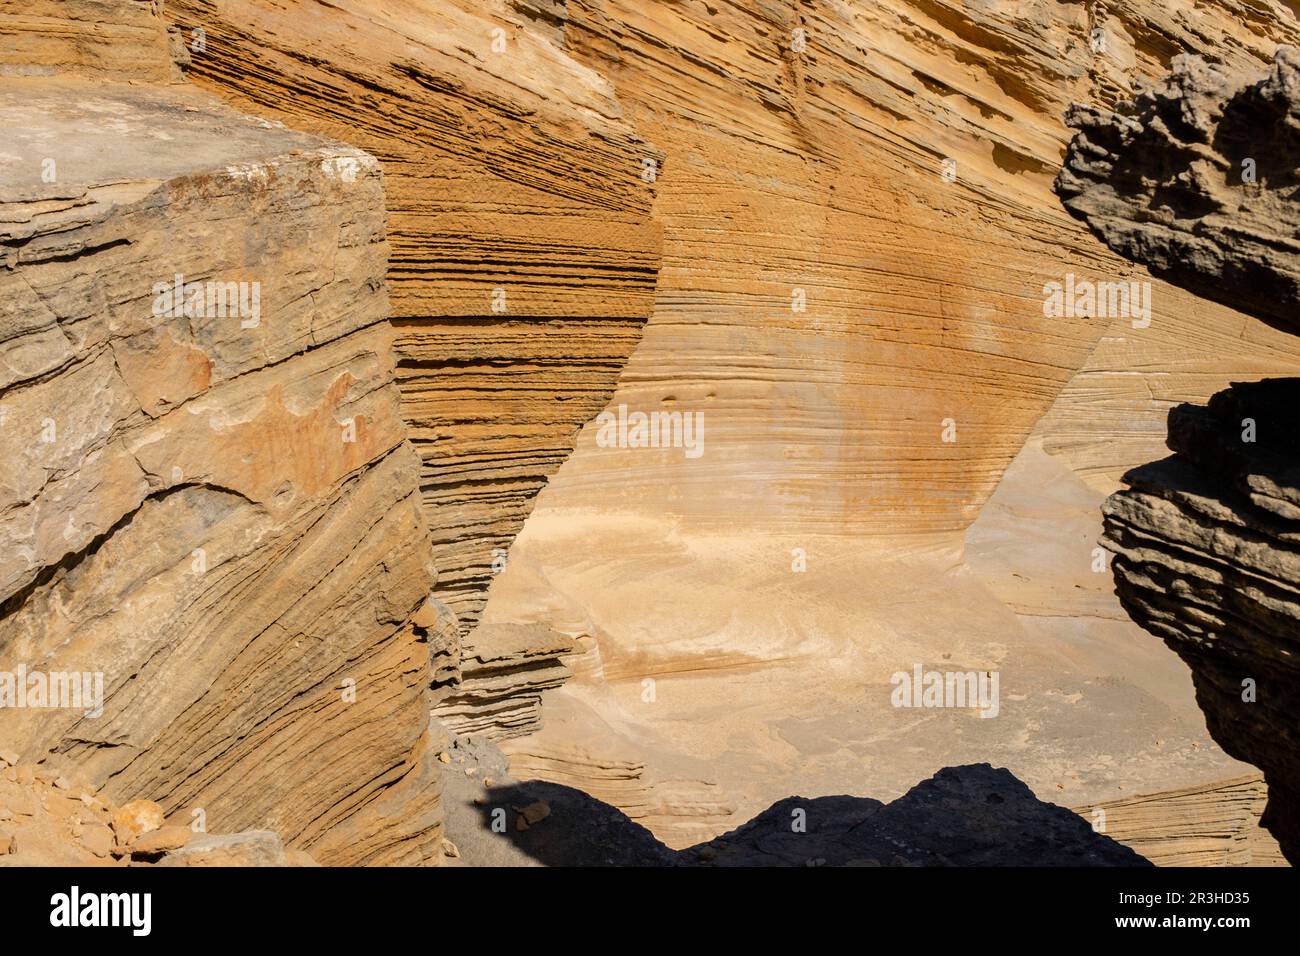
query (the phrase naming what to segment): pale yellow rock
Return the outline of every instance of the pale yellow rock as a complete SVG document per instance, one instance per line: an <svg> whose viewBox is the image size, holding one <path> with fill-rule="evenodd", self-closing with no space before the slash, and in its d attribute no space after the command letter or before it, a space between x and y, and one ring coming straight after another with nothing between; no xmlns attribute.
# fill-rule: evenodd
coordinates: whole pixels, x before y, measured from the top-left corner
<svg viewBox="0 0 1300 956"><path fill-rule="evenodd" d="M187 844L193 834L189 827L177 826L164 826L159 829L141 834L132 841L129 848L132 855L152 855L181 848Z"/></svg>
<svg viewBox="0 0 1300 956"><path fill-rule="evenodd" d="M110 827L102 825L94 825L84 829L79 839L82 845L90 852L98 857L108 857L115 846L114 832Z"/></svg>
<svg viewBox="0 0 1300 956"><path fill-rule="evenodd" d="M131 846L143 835L161 829L165 823L165 816L161 807L155 802L148 800L135 800L124 804L112 814L112 824L119 846Z"/></svg>

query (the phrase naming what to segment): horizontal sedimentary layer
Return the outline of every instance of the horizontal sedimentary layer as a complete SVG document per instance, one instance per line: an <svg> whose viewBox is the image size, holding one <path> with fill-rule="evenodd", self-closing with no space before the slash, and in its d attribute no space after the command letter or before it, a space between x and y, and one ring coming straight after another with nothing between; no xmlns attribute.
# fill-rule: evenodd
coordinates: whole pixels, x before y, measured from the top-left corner
<svg viewBox="0 0 1300 956"><path fill-rule="evenodd" d="M1115 552L1113 567L1120 600L1137 622L1166 641L1191 666L1200 703L1215 739L1231 754L1262 768L1271 794L1265 822L1293 858L1300 827L1295 811L1300 787L1300 737L1293 720L1300 698L1300 525L1291 502L1300 487L1293 480L1297 431L1288 413L1300 397L1300 380L1288 379L1236 386L1218 395L1204 408L1182 406L1171 411L1169 441L1174 457L1132 471L1126 478L1129 487L1108 499L1104 507L1106 544Z"/></svg>
<svg viewBox="0 0 1300 956"><path fill-rule="evenodd" d="M206 50L190 54L189 76L250 110L357 145L379 158L385 172L391 258L389 276L394 317L474 316L490 313L495 289L503 289L509 312L523 316L643 316L650 312L658 260L658 231L649 214L654 187L642 177L645 161L659 158L627 121L607 81L490 4L447 2L434 8L415 0L338 0L314 15L272 0L173 0L167 12L183 30L205 29Z"/></svg>
<svg viewBox="0 0 1300 956"><path fill-rule="evenodd" d="M1257 773L1177 790L1139 795L1076 809L1095 829L1126 845L1157 866L1286 866L1276 842L1258 825L1268 794L1262 775Z"/></svg>
<svg viewBox="0 0 1300 956"><path fill-rule="evenodd" d="M560 686L571 674L561 659L573 651L572 639L541 625L499 625L485 624L473 629L462 641L459 679L443 688L434 687L441 698L433 713L453 730L463 735L480 734L493 739L521 736L535 731L540 724L542 691Z"/></svg>
<svg viewBox="0 0 1300 956"><path fill-rule="evenodd" d="M476 621L493 574L504 566L506 552L531 508L534 497L569 454L579 428L603 408L622 368L621 355L629 355L640 335L641 322L632 320L484 318L435 321L397 320L396 328L397 379L410 438L423 460L421 488L435 543L434 561L439 573L437 596L469 627Z"/></svg>

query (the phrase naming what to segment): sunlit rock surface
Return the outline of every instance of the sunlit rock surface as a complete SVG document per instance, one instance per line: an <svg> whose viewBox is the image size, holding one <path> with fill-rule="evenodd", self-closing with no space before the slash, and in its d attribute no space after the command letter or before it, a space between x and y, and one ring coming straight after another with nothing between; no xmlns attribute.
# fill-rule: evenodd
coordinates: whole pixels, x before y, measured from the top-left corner
<svg viewBox="0 0 1300 956"><path fill-rule="evenodd" d="M387 253L382 176L374 159L358 149L245 116L184 84L144 82L126 42L152 35L152 52L170 67L164 23L147 4L73 4L0 9L5 36L43 9L29 60L44 69L12 70L0 83L5 135L0 191L0 389L0 672L99 674L101 694L76 706L32 699L0 709L0 747L29 762L60 754L111 804L147 797L184 827L200 814L213 834L264 828L332 863L428 861L440 851L439 793L427 745L429 652L409 620L430 594L429 537L419 494L419 457L406 438L394 372L384 275ZM117 13L116 30L86 29L124 40L107 50L82 40L80 15ZM69 16L66 32L56 31L59 8ZM8 61L29 47L5 44ZM196 301L185 283L203 283Z"/></svg>

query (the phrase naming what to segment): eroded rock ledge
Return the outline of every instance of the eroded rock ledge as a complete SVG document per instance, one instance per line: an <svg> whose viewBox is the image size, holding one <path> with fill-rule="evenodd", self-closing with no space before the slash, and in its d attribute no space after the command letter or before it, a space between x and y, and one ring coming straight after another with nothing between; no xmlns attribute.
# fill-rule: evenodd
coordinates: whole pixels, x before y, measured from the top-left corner
<svg viewBox="0 0 1300 956"><path fill-rule="evenodd" d="M1067 123L1078 131L1055 186L1066 208L1081 219L1116 252L1148 266L1154 273L1199 294L1300 333L1300 204L1293 195L1300 184L1300 48L1280 46L1270 72L1251 83L1238 74L1188 54L1174 58L1172 72L1163 82L1113 111L1074 105L1067 115Z"/></svg>
<svg viewBox="0 0 1300 956"><path fill-rule="evenodd" d="M246 117L185 86L14 82L0 90L11 163L0 191L0 370L0 456L7 462L1 498L0 671L103 674L102 716L83 716L82 707L0 709L0 735L28 761L50 752L67 755L114 803L145 795L184 819L198 809L223 833L268 826L328 862L420 861L438 844L437 791L421 741L427 725L427 650L408 620L429 594L428 537L418 493L419 462L401 421L383 279L386 251L381 177L375 160L358 150ZM373 817L400 794L409 796L397 825ZM202 304L173 295L176 282L201 288ZM56 164L52 183L42 179L45 158ZM226 296L224 307L207 294L211 282Z"/></svg>
<svg viewBox="0 0 1300 956"><path fill-rule="evenodd" d="M1128 473L1129 488L1110 497L1103 506L1105 542L1115 553L1113 568L1120 601L1137 623L1164 639L1191 666L1199 700L1214 738L1232 755L1260 766L1270 789L1263 821L1294 863L1300 842L1300 730L1294 718L1300 703L1300 462L1300 430L1293 413L1300 400L1300 379L1282 379L1238 385L1215 396L1207 407L1183 405L1170 410L1169 445L1175 456Z"/></svg>
<svg viewBox="0 0 1300 956"><path fill-rule="evenodd" d="M1184 404L1170 410L1167 442L1174 456L1126 474L1127 487L1104 502L1104 542L1112 551L1116 590L1126 610L1141 625L1164 640L1189 664L1210 731L1227 752L1262 768L1270 794L1263 821L1292 862L1300 861L1300 731L1295 720L1300 694L1300 434L1293 412L1300 400L1300 379L1276 379L1231 385L1203 406ZM1300 140L1300 51L1283 45L1266 76L1243 77L1189 56L1175 58L1170 77L1114 112L1075 106L1067 120L1079 130L1056 185L1064 203L1112 248L1177 284L1300 334L1300 206L1295 158Z"/></svg>

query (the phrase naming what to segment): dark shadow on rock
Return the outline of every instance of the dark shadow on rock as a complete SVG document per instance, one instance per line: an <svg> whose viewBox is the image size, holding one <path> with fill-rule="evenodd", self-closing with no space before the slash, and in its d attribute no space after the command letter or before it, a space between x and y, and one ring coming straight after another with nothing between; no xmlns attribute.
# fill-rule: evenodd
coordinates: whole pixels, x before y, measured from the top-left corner
<svg viewBox="0 0 1300 956"><path fill-rule="evenodd" d="M1295 159L1300 139L1294 116L1300 105L1300 50L1279 46L1272 68L1259 75L1235 75L1198 57L1175 57L1169 77L1111 110L1082 106L1072 106L1065 119L1076 131L1054 186L1066 209L1118 254L1146 266L1153 275L1200 296L1250 314L1276 329L1300 335L1300 275L1297 271L1294 238L1300 210L1300 176Z"/></svg>
<svg viewBox="0 0 1300 956"><path fill-rule="evenodd" d="M549 866L671 866L677 861L674 852L656 839L650 831L633 821L620 810L572 787L539 781L489 788L476 808L482 827L496 839L508 840L527 857Z"/></svg>
<svg viewBox="0 0 1300 956"><path fill-rule="evenodd" d="M1129 470L1122 479L1125 486L1103 503L1103 545L1113 553L1111 564L1120 605L1137 624L1163 640L1190 667L1198 701L1211 736L1228 755L1260 767L1268 786L1268 800L1261 824L1273 834L1289 862L1300 863L1300 737L1294 716L1300 708L1300 670L1293 650L1300 638L1300 426L1293 411L1300 403L1300 378L1282 378L1234 384L1214 395L1206 405L1181 404L1169 411L1167 444L1173 456Z"/></svg>
<svg viewBox="0 0 1300 956"><path fill-rule="evenodd" d="M479 810L482 826L541 864L560 866L1151 866L1141 855L1103 835L1070 810L1040 800L1009 771L981 764L944 769L888 805L863 796L786 797L742 826L706 844L674 852L617 809L571 787L545 782L529 782L490 789Z"/></svg>

